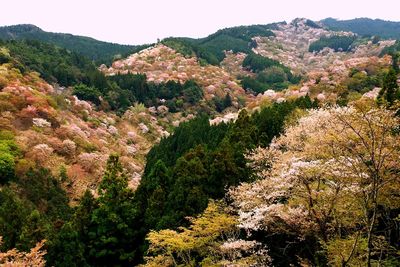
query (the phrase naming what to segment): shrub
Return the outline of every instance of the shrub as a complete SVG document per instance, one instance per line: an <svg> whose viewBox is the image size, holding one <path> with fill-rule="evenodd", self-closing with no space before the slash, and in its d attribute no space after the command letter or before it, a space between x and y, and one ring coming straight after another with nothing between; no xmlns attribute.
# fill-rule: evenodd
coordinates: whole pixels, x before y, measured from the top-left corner
<svg viewBox="0 0 400 267"><path fill-rule="evenodd" d="M11 154L2 152L1 154L0 152L0 184L4 184L8 182L10 180L14 178L15 174L15 162L14 158Z"/></svg>
<svg viewBox="0 0 400 267"><path fill-rule="evenodd" d="M0 140L14 140L14 135L12 131L6 130L0 130Z"/></svg>

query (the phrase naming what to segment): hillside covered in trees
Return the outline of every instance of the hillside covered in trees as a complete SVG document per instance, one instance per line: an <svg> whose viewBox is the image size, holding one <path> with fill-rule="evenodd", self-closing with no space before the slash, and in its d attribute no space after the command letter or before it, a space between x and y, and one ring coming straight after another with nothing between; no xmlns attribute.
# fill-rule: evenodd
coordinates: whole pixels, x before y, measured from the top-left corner
<svg viewBox="0 0 400 267"><path fill-rule="evenodd" d="M347 20L339 20L331 18L327 18L321 21L322 24L332 30L337 31L348 31L364 36L379 36L384 38L400 39L400 22L387 21L379 19L359 18Z"/></svg>
<svg viewBox="0 0 400 267"><path fill-rule="evenodd" d="M400 78L398 41L356 36L353 32L327 30L320 23L305 19L297 19L289 23L245 26L223 29L203 39L170 38L107 64L96 64L91 56L64 46L35 38L0 41L0 265L11 266L281 266L400 266L400 238L400 164ZM117 46L110 50L100 48L104 59L122 47ZM27 25L24 32L41 35L41 30ZM70 40L77 48L82 40L74 37Z"/></svg>
<svg viewBox="0 0 400 267"><path fill-rule="evenodd" d="M27 24L20 25L0 27L0 40L37 40L56 45L60 47L85 56L91 60L101 63L110 63L117 57L125 56L133 52L143 48L143 46L123 45L99 41L89 37L77 36L70 34L46 32L36 26Z"/></svg>
<svg viewBox="0 0 400 267"><path fill-rule="evenodd" d="M214 65L217 65L225 58L224 51L233 50L235 53L240 52L248 53L255 44L252 40L253 37L258 36L263 36L267 37L275 34L270 30L275 28L275 24L268 25L260 25L242 26L222 29L204 38L197 39L185 38L166 38L161 42L186 56L195 55L203 62Z"/></svg>

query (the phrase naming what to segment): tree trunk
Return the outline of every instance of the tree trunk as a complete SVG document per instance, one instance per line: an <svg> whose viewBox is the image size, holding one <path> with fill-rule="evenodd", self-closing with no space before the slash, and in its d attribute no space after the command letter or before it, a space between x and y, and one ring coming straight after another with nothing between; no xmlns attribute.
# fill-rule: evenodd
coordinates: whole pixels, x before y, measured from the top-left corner
<svg viewBox="0 0 400 267"><path fill-rule="evenodd" d="M367 251L367 266L370 267L371 267L371 263L372 245L372 239L373 229L375 225L377 209L377 203L376 199L377 199L376 195L378 194L374 193L373 207L372 212L372 217L370 223L368 227L367 246L368 244Z"/></svg>

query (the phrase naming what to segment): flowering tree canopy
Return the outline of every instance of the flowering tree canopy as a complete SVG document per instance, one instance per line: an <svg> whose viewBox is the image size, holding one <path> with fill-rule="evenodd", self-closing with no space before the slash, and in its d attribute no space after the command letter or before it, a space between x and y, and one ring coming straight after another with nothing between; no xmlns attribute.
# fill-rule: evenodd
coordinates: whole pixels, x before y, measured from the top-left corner
<svg viewBox="0 0 400 267"><path fill-rule="evenodd" d="M374 242L380 238L376 230L380 206L389 209L399 207L400 202L398 198L400 190L398 162L400 155L400 137L398 133L399 121L393 112L383 109L367 108L355 105L350 107L325 108L311 111L294 125L287 128L285 134L278 138L267 148L258 148L248 155L252 166L258 173L259 180L250 184L246 183L231 191L230 194L239 210L239 225L250 233L260 230L290 233L296 235L300 240L316 232L319 239L327 245L329 260L345 265L359 256L369 265L375 254L387 248L388 244ZM345 238L349 245L339 253L334 253L334 240L344 243ZM364 247L364 254L360 249Z"/></svg>
<svg viewBox="0 0 400 267"><path fill-rule="evenodd" d="M236 227L237 223L236 217L227 213L226 208L221 203L211 201L204 213L195 218L188 218L192 225L188 228L184 227L180 227L178 231L172 230L151 231L146 238L151 243L148 252L152 256L147 258L147 264L144 266L182 266L196 266L199 264L203 266L226 266L230 265L241 266L265 266L269 264L270 260L266 250L260 243L253 241L246 241L237 238L238 232Z"/></svg>

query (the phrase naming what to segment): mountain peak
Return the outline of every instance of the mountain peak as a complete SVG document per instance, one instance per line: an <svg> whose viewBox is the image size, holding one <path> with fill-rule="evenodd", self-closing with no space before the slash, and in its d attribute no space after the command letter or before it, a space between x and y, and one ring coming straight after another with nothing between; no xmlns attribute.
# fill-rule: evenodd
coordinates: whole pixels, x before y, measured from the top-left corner
<svg viewBox="0 0 400 267"><path fill-rule="evenodd" d="M30 32L38 32L43 31L42 29L35 25L31 24L16 24L18 25L13 25L0 27L0 31L15 32L15 33Z"/></svg>

